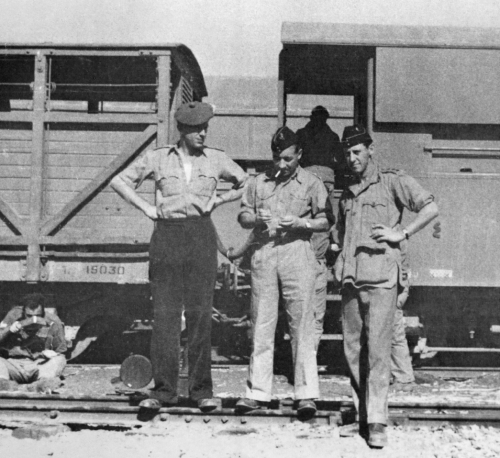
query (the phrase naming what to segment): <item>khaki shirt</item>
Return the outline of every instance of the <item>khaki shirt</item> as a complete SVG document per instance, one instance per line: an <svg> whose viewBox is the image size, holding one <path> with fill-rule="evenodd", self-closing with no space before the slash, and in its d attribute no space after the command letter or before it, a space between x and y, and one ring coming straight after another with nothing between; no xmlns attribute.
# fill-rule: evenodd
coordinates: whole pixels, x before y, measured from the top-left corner
<svg viewBox="0 0 500 458"><path fill-rule="evenodd" d="M285 182L276 181L273 177L273 172L269 171L248 179L243 192L240 215L246 212L255 216L260 208L268 210L272 213L273 218L281 218L287 215L291 215L311 219L326 217L328 195L325 186L318 177L306 171L299 166L293 175ZM254 229L254 233L257 239L263 240L275 237L310 238L311 231L287 231L279 228L275 234L259 226Z"/></svg>
<svg viewBox="0 0 500 458"><path fill-rule="evenodd" d="M44 319L48 322L48 326L43 326L34 334L29 334L23 330L17 333L8 335L0 345L0 348L4 350L11 357L29 358L34 360L38 358L44 350L52 350L58 353L64 353L67 349L64 332L64 327L59 318L46 312ZM13 308L5 317L0 324L0 330L9 327L15 322L23 319L23 308L19 306Z"/></svg>
<svg viewBox="0 0 500 458"><path fill-rule="evenodd" d="M366 180L359 184L353 184L345 190L341 198L337 226L340 244L343 248L335 265L335 276L337 281L343 285L350 283L357 287L365 286L391 288L399 282L404 286L407 282L405 273L406 269L402 269L401 244L377 242L370 237L373 225L382 224L391 228L399 228L404 207L413 212L418 212L435 198L421 187L416 180L401 171L393 170L380 170L371 160Z"/></svg>
<svg viewBox="0 0 500 458"><path fill-rule="evenodd" d="M214 207L218 182L221 178L234 183L238 187L242 186L247 176L243 169L234 162L223 152L219 150L205 147L200 155L194 157L190 183L187 182L182 160L176 146L167 146L167 147L148 150L118 175L131 187L138 188L145 179L152 177L156 184L156 204L158 215L162 219L209 215Z"/></svg>

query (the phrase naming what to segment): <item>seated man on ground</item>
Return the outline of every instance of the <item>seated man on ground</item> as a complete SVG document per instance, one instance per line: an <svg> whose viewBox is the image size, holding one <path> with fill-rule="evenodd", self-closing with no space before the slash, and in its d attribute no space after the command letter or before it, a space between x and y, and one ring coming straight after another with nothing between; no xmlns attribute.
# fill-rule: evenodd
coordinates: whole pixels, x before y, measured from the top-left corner
<svg viewBox="0 0 500 458"><path fill-rule="evenodd" d="M42 383L60 377L66 364L64 353L67 348L64 333L64 326L58 317L45 311L45 297L41 294L35 293L27 295L23 298L20 305L10 310L0 324L0 389L8 389L13 387L11 381L21 384L26 384L38 381Z"/></svg>

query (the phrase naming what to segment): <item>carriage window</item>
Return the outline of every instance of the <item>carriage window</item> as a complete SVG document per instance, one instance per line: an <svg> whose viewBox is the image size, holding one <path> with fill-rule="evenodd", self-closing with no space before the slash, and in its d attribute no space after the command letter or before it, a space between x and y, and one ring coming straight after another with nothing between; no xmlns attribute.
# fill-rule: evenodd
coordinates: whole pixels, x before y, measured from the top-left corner
<svg viewBox="0 0 500 458"><path fill-rule="evenodd" d="M460 49L398 48L376 48L376 85L375 118L377 122L412 123L477 124L497 124L500 117L500 78L500 50Z"/></svg>

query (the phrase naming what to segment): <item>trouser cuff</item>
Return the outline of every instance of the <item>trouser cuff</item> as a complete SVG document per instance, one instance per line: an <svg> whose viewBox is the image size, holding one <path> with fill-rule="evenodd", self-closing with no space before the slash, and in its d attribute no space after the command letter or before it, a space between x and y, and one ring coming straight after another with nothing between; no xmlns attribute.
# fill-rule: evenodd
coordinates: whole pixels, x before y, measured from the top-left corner
<svg viewBox="0 0 500 458"><path fill-rule="evenodd" d="M270 402L272 398L270 394L263 393L262 391L250 390L252 389L247 389L246 392L246 396L247 398L262 402Z"/></svg>
<svg viewBox="0 0 500 458"><path fill-rule="evenodd" d="M370 424L377 423L385 425L387 425L387 417L384 415L369 415L368 418L367 423Z"/></svg>

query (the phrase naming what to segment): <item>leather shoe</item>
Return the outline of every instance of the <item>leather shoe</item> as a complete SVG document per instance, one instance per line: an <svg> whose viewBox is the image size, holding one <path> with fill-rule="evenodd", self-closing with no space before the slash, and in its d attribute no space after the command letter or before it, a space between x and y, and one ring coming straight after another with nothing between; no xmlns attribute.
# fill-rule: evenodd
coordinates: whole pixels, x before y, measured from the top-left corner
<svg viewBox="0 0 500 458"><path fill-rule="evenodd" d="M360 436L366 439L368 436L368 428L366 422L357 422L342 426L339 430L339 437L349 437Z"/></svg>
<svg viewBox="0 0 500 458"><path fill-rule="evenodd" d="M217 408L218 407L217 403L214 398L203 398L205 399L200 399L196 402L198 403L198 408L203 412L209 412Z"/></svg>
<svg viewBox="0 0 500 458"><path fill-rule="evenodd" d="M144 409L155 410L159 410L162 406L160 401L156 399L150 398L142 400L139 404L139 407Z"/></svg>
<svg viewBox="0 0 500 458"><path fill-rule="evenodd" d="M235 409L238 411L243 413L252 411L253 410L261 409L264 405L264 403L258 401L253 399L247 398L241 398L236 404Z"/></svg>
<svg viewBox="0 0 500 458"><path fill-rule="evenodd" d="M303 399L299 401L297 409L297 413L303 416L307 415L308 416L313 416L317 411L317 409L315 403L312 399Z"/></svg>
<svg viewBox="0 0 500 458"><path fill-rule="evenodd" d="M375 448L382 448L387 445L387 435L385 429L385 425L378 423L372 423L368 425L368 440L367 442L370 447Z"/></svg>

